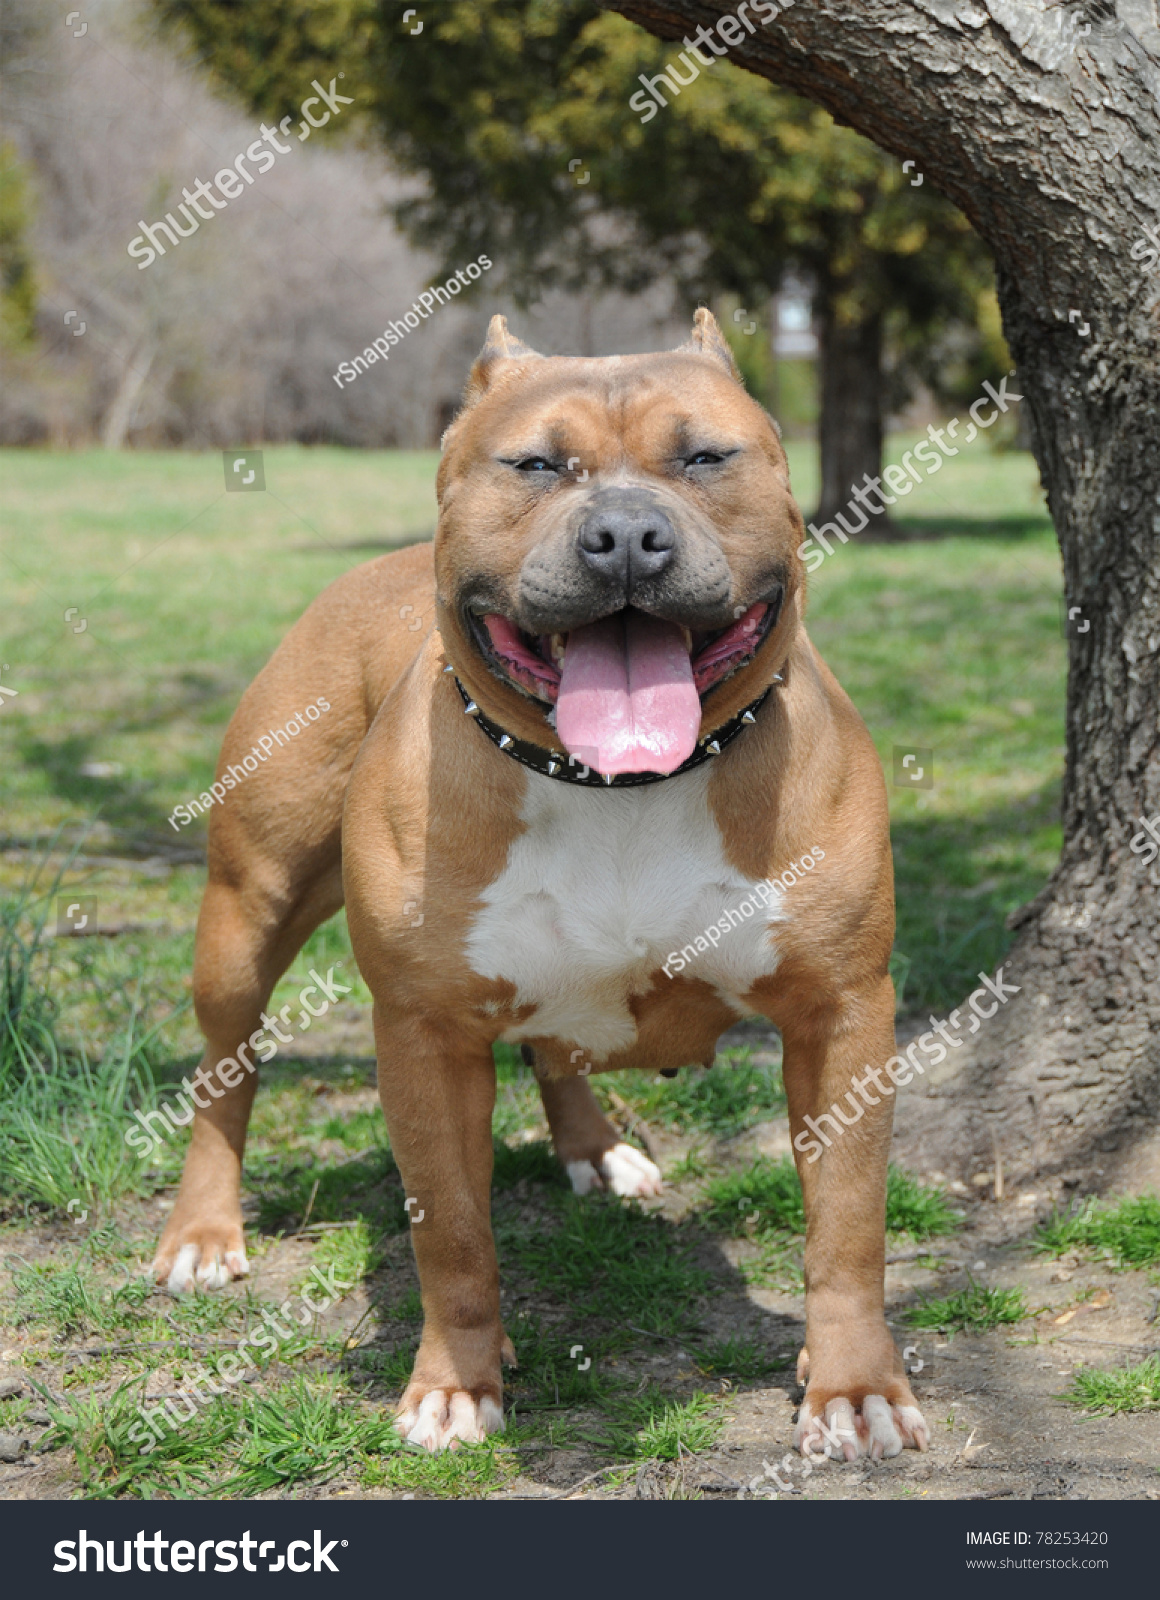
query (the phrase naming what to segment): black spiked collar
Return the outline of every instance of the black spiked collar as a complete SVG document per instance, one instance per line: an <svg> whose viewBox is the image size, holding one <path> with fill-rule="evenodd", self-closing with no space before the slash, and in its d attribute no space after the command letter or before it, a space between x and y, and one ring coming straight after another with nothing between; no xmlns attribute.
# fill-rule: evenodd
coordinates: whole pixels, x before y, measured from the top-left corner
<svg viewBox="0 0 1160 1600"><path fill-rule="evenodd" d="M465 714L472 716L486 736L502 751L522 765L547 777L575 785L601 788L626 787L656 783L689 771L718 755L756 720L756 714L776 684L784 682L781 673L756 699L699 743L690 757L670 774L650 772L600 775L573 756L547 749L514 737L489 718L471 698L456 675L454 681L464 702ZM453 674L454 668L449 664L442 670Z"/></svg>

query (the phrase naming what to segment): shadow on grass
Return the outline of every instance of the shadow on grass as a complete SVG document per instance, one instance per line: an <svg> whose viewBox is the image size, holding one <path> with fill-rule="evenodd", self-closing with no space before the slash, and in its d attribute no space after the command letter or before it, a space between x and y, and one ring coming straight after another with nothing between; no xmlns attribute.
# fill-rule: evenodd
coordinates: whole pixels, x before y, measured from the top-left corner
<svg viewBox="0 0 1160 1600"><path fill-rule="evenodd" d="M864 533L857 536L857 543L883 545L927 542L957 538L984 538L1016 543L1038 538L1054 529L1051 520L1045 513L1017 513L984 518L965 516L903 516L894 519L893 526L897 529L898 537L886 539L872 537L872 524Z"/></svg>
<svg viewBox="0 0 1160 1600"><path fill-rule="evenodd" d="M1005 923L1009 915L1040 892L1047 877L1034 857L1057 856L1060 845L1060 784L1054 781L1030 799L997 806L979 815L937 814L894 815L890 826L894 859L897 926L895 949L904 960L905 981L900 999L903 1012L957 1005L975 984L979 970L993 971L1014 940Z"/></svg>
<svg viewBox="0 0 1160 1600"><path fill-rule="evenodd" d="M137 779L131 772L100 778L85 775L81 768L106 754L108 734L131 735L160 733L182 718L196 724L220 725L219 741L245 686L245 678L224 683L186 674L178 692L167 685L158 697L151 688L141 692L151 696L148 706L122 701L101 716L91 716L92 730L51 739L39 738L22 725L19 732L18 765L42 774L48 794L82 810L90 821L100 819L131 839L145 840L163 838L171 845L180 837L189 838L188 828L179 836L166 826L168 809L160 798L166 779ZM183 786L182 800L200 792L191 774Z"/></svg>

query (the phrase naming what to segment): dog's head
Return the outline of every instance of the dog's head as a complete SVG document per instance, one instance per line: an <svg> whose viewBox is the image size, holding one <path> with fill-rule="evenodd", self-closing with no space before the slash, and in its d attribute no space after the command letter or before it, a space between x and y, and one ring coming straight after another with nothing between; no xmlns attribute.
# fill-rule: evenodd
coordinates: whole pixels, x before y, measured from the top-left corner
<svg viewBox="0 0 1160 1600"><path fill-rule="evenodd" d="M804 573L797 552L805 532L791 493L785 455L772 419L747 394L712 314L699 309L690 343L668 353L593 359L543 358L510 336L503 317L495 316L468 383L464 408L447 433L438 482L440 512L435 549L440 628L448 658L480 706L517 737L568 751L600 772L674 771L712 731L761 694L785 659L799 616Z"/></svg>

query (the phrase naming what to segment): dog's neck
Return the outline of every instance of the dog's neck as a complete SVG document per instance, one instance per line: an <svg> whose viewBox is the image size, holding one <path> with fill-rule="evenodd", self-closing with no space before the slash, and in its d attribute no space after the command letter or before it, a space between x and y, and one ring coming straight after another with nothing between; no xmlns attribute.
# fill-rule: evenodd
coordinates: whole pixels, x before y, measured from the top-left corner
<svg viewBox="0 0 1160 1600"><path fill-rule="evenodd" d="M486 715L468 693L456 674L453 679L463 700L465 713L473 717L481 729L497 748L522 765L545 776L570 784L604 788L636 786L664 781L687 772L716 757L757 720L757 714L775 686L784 682L784 669L756 699L698 743L692 755L670 774L648 772L601 775L572 756L514 737ZM453 666L447 665L443 672L454 674Z"/></svg>

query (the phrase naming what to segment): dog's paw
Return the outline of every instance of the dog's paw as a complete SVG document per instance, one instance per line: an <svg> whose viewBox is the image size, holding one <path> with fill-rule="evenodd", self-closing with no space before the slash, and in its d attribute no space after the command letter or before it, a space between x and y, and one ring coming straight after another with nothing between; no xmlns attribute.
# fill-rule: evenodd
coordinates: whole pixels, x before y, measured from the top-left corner
<svg viewBox="0 0 1160 1600"><path fill-rule="evenodd" d="M197 1237L190 1238L188 1230L172 1244L163 1239L151 1267L154 1280L175 1295L188 1292L196 1287L208 1290L221 1288L233 1280L248 1275L249 1266L241 1234L241 1228L196 1229Z"/></svg>
<svg viewBox="0 0 1160 1600"><path fill-rule="evenodd" d="M594 1190L608 1190L621 1197L643 1197L660 1195L662 1187L662 1178L659 1168L638 1150L622 1141L605 1152L597 1167L590 1160L569 1161L566 1168L574 1193L584 1196Z"/></svg>
<svg viewBox="0 0 1160 1600"><path fill-rule="evenodd" d="M844 1396L828 1400L823 1412L815 1412L808 1394L802 1404L794 1436L795 1447L807 1458L824 1455L849 1462L867 1454L873 1461L896 1456L906 1447L924 1451L930 1446L929 1430L920 1410L914 1404L892 1404L882 1395L867 1395L859 1407Z"/></svg>
<svg viewBox="0 0 1160 1600"><path fill-rule="evenodd" d="M416 1404L406 1395L396 1422L397 1429L407 1442L418 1445L433 1453L448 1449L454 1450L462 1443L480 1443L491 1433L503 1431L505 1423L502 1408L496 1400L486 1394L477 1399L464 1390L435 1389L428 1392Z"/></svg>

